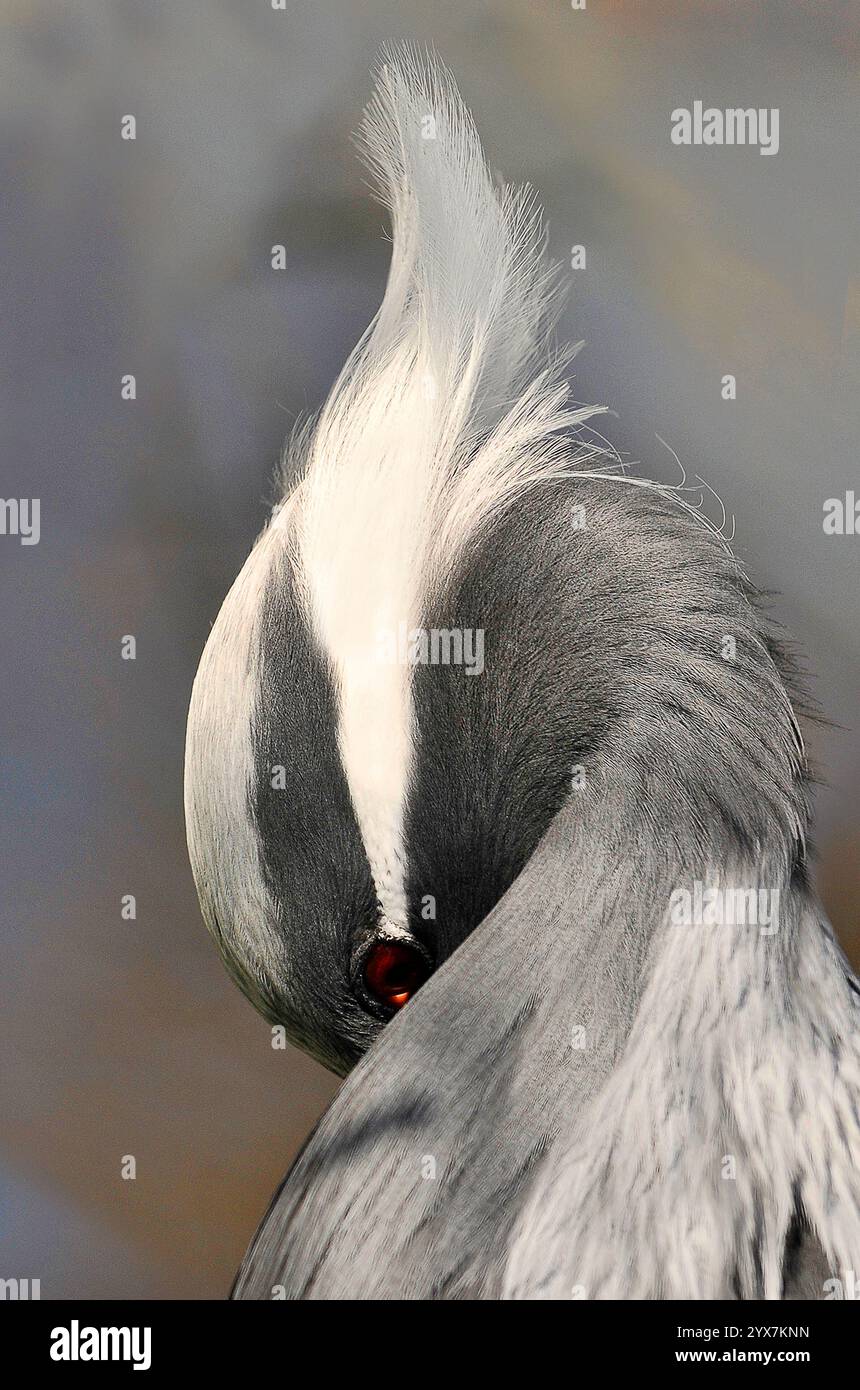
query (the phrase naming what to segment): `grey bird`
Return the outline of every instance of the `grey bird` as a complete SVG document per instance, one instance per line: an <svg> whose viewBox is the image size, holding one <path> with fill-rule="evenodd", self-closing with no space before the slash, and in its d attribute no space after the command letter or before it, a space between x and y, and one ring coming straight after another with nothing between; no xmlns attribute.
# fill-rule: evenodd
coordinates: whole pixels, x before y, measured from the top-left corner
<svg viewBox="0 0 860 1390"><path fill-rule="evenodd" d="M204 916L234 980L266 1018L346 1080L287 1176L247 1253L234 1289L235 1298L604 1299L834 1297L860 1263L860 991L809 883L809 779L794 671L727 541L681 491L627 474L568 395L568 355L550 348L559 294L534 195L495 185L454 81L435 57L402 47L386 53L360 139L392 222L392 260L384 300L317 417L290 441L280 500L225 601L203 652L190 707L186 756L187 843Z"/></svg>

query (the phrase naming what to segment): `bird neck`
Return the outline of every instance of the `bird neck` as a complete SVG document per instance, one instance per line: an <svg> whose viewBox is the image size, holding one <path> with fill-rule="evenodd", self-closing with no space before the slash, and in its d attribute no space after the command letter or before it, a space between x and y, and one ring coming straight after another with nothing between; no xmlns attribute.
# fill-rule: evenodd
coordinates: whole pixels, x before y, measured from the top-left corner
<svg viewBox="0 0 860 1390"><path fill-rule="evenodd" d="M249 1252L236 1285L236 1297L269 1297L276 1286L294 1298L779 1297L790 1231L801 1209L833 1272L859 1268L860 1252L856 1099L860 1088L857 1011L844 963L808 894L778 854L759 863L701 856L703 842L649 834L640 809L603 780L599 795L567 802L522 873L488 916L390 1024L349 1076L296 1163ZM769 897L763 922L730 921L728 888L780 890L776 931ZM687 888L703 921L672 920L673 892ZM694 896L696 879L724 894Z"/></svg>
<svg viewBox="0 0 860 1390"><path fill-rule="evenodd" d="M682 1297L781 1297L791 1225L801 1218L813 1229L829 1270L852 1269L860 1248L857 1208L859 1156L856 1105L860 1075L857 986L806 883L777 844L757 861L699 833L694 839L631 837L622 802L611 807L601 826L591 814L562 813L552 831L554 863L565 854L580 872L564 867L567 907L549 930L547 970L558 969L558 987L545 1017L564 1016L571 1033L569 1075L560 1083L558 1126L540 1176L511 1241L504 1292L514 1297Z"/></svg>

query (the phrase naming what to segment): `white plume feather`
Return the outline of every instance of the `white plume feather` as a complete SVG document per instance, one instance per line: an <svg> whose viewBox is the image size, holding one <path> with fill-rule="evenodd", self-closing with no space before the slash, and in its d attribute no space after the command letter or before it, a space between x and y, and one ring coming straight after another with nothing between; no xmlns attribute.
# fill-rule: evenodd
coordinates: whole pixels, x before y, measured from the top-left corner
<svg viewBox="0 0 860 1390"><path fill-rule="evenodd" d="M530 191L495 188L474 125L450 75L437 60L404 48L387 53L358 138L392 220L393 248L387 287L379 312L335 384L310 440L306 471L300 486L298 537L302 580L315 627L334 667L341 693L340 747L383 907L393 924L404 919L400 858L400 822L410 763L411 713L408 667L379 664L378 633L420 623L423 602L479 527L526 486L583 465L602 450L570 432L595 411L570 406L560 358L550 361L549 334L559 301L556 273L545 257L540 212Z"/></svg>

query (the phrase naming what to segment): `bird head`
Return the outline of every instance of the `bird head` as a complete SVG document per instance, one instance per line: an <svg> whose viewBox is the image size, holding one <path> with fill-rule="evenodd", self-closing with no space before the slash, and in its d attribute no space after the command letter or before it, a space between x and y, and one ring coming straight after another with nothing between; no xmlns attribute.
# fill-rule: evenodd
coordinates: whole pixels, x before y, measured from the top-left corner
<svg viewBox="0 0 860 1390"><path fill-rule="evenodd" d="M709 701L716 707L714 761L745 761L749 731L728 754L717 736L729 713L771 700L780 731L755 799L742 797L725 814L753 843L770 806L790 821L797 754L788 699L762 643L738 570L719 537L694 523L662 489L630 487L585 421L596 412L571 403L565 369L570 357L549 347L559 302L558 274L546 260L540 213L531 191L496 186L471 119L442 64L403 48L386 55L359 139L392 222L392 261L381 309L348 359L320 414L289 443L282 497L220 610L202 657L191 700L186 753L186 810L190 855L204 916L236 981L264 1015L335 1071L345 1073L430 975L440 970L510 888L561 807L572 800L585 823L605 814L615 788L634 812L628 844L639 840L658 785L668 825L702 823L695 792ZM736 634L742 654L728 677L718 644L724 631Z"/></svg>
<svg viewBox="0 0 860 1390"><path fill-rule="evenodd" d="M560 359L551 360L545 337L558 300L554 272L545 261L539 212L530 192L495 187L470 118L443 66L402 49L386 56L359 138L392 220L393 256L382 308L347 362L318 418L290 442L284 494L220 610L199 665L188 722L186 797L189 850L205 918L235 979L264 1014L337 1071L346 1071L391 1016L479 923L525 862L567 790L576 753L597 713L564 728L535 720L558 673L558 639L547 635L554 618L534 584L541 561L518 553L523 524L540 530L550 500L556 544L568 528L557 480L599 451L574 431L590 413L569 405Z"/></svg>

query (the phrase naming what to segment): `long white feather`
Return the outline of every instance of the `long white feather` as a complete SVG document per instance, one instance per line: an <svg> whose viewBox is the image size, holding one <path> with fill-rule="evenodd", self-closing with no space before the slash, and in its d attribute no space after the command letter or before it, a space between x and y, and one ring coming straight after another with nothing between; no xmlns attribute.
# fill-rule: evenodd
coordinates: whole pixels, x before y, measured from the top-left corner
<svg viewBox="0 0 860 1390"><path fill-rule="evenodd" d="M411 762L412 720L409 666L380 660L380 634L420 626L424 605L482 526L526 486L583 465L602 450L574 432L595 411L571 406L560 360L551 361L549 334L559 301L556 275L545 257L540 213L530 190L497 189L487 168L475 128L452 79L438 61L405 48L387 53L359 139L392 220L393 248L387 287L379 313L336 381L311 440L301 494L298 532L303 581L310 613L340 685L340 751L384 911L393 925L404 924L402 818Z"/></svg>

